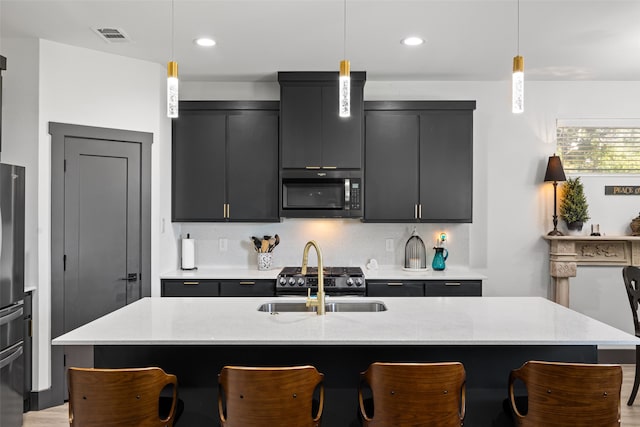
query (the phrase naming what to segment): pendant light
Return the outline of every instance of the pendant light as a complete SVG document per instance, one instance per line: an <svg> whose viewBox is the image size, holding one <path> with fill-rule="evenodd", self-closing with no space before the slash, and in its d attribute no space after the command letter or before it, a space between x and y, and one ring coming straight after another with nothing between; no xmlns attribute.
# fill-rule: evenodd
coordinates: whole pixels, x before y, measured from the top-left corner
<svg viewBox="0 0 640 427"><path fill-rule="evenodd" d="M524 59L519 53L520 20L520 1L517 0L517 55L513 59L512 91L512 113L522 113L524 110Z"/></svg>
<svg viewBox="0 0 640 427"><path fill-rule="evenodd" d="M167 116L170 118L177 118L179 109L178 98L178 88L179 84L178 77L178 63L172 59L174 59L174 0L171 0L171 61L168 62L167 67Z"/></svg>
<svg viewBox="0 0 640 427"><path fill-rule="evenodd" d="M339 85L339 117L350 117L350 93L351 89L350 74L350 61L344 59L340 62ZM344 0L344 13L343 46L344 58L346 58L346 29L347 25L346 8L346 0Z"/></svg>

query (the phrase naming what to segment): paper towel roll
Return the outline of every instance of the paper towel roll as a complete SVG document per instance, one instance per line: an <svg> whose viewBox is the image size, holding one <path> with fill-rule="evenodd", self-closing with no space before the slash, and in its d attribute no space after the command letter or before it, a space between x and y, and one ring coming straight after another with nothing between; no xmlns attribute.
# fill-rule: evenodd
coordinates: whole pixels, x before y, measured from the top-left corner
<svg viewBox="0 0 640 427"><path fill-rule="evenodd" d="M188 235L188 237L182 239L182 257L181 268L185 270L195 269L195 244L194 239L190 239Z"/></svg>

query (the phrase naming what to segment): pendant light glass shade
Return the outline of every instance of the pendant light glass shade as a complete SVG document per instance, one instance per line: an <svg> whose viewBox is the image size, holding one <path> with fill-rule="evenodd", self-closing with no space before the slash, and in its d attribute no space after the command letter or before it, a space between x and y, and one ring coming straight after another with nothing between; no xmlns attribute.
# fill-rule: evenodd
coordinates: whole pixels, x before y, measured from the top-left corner
<svg viewBox="0 0 640 427"><path fill-rule="evenodd" d="M340 63L339 86L339 117L350 117L350 62L347 60L342 60Z"/></svg>
<svg viewBox="0 0 640 427"><path fill-rule="evenodd" d="M179 109L178 106L179 99L178 92L179 87L178 74L178 64L174 61L169 61L167 68L167 116L170 118L177 118Z"/></svg>
<svg viewBox="0 0 640 427"><path fill-rule="evenodd" d="M512 113L522 113L524 110L524 61L523 57L519 55L513 58L512 92Z"/></svg>

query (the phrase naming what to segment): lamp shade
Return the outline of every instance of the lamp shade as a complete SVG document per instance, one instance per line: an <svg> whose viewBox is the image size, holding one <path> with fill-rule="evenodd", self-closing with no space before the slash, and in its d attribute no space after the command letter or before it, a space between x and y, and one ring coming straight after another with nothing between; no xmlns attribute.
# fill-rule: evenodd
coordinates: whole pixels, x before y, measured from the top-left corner
<svg viewBox="0 0 640 427"><path fill-rule="evenodd" d="M548 163L544 179L545 182L550 181L566 181L566 177L563 168L560 157L555 155L549 157Z"/></svg>

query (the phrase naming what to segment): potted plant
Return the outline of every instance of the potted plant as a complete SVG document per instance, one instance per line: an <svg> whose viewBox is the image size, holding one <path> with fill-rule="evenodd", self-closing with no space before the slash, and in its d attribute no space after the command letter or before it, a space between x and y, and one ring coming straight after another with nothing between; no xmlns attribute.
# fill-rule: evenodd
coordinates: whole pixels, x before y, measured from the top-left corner
<svg viewBox="0 0 640 427"><path fill-rule="evenodd" d="M570 232L577 232L582 231L583 223L589 219L588 206L584 192L584 188L579 176L575 178L568 178L563 187L563 198L560 207L560 217L565 221Z"/></svg>

